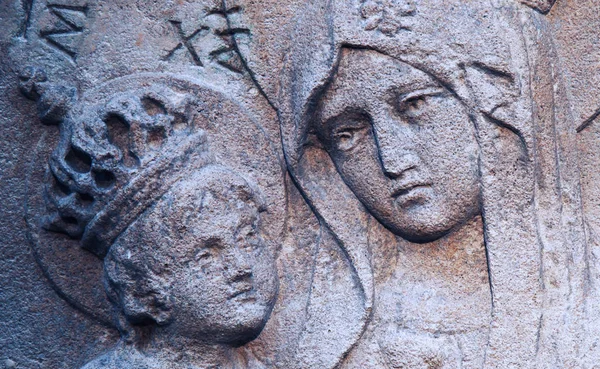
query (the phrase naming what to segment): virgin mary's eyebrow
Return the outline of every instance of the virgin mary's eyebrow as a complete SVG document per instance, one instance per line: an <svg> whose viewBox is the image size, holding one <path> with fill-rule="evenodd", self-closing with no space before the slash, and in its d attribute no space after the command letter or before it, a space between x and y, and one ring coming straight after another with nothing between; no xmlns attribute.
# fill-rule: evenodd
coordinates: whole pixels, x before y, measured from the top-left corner
<svg viewBox="0 0 600 369"><path fill-rule="evenodd" d="M402 94L398 97L401 102L405 102L417 97L426 96L436 96L442 94L446 91L443 87L439 86L440 87L428 87L414 90L410 92Z"/></svg>
<svg viewBox="0 0 600 369"><path fill-rule="evenodd" d="M334 120L343 115L345 111L350 108L344 103L343 106L339 106L339 104L333 104L329 101L324 98L319 105L319 110L318 114L320 126L328 127Z"/></svg>
<svg viewBox="0 0 600 369"><path fill-rule="evenodd" d="M407 98L418 96L421 92L429 90L445 90L437 81L425 76L418 76L417 78L413 78L409 83L401 85L395 85L388 89L388 94L396 98L400 96L407 96L412 95Z"/></svg>

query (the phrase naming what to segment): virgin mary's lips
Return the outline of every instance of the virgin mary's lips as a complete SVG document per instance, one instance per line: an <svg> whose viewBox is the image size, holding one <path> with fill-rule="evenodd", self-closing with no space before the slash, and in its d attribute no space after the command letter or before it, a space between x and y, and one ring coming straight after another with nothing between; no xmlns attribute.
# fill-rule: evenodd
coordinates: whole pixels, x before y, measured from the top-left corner
<svg viewBox="0 0 600 369"><path fill-rule="evenodd" d="M394 187L392 191L392 196L399 205L407 205L411 203L418 202L422 201L427 195L427 193L431 186L431 183L425 182L408 182L406 183L402 183Z"/></svg>

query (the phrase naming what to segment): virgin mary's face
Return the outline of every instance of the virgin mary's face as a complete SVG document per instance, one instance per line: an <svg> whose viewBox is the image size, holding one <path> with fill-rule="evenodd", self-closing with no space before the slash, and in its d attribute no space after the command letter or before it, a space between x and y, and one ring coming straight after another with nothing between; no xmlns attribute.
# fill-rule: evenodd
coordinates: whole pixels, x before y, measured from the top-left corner
<svg viewBox="0 0 600 369"><path fill-rule="evenodd" d="M320 102L317 129L320 137L345 182L364 205L382 224L396 234L414 242L428 242L442 237L480 212L480 196L478 166L478 147L472 122L464 105L448 90L426 73L396 59L371 50L343 49L339 67Z"/></svg>

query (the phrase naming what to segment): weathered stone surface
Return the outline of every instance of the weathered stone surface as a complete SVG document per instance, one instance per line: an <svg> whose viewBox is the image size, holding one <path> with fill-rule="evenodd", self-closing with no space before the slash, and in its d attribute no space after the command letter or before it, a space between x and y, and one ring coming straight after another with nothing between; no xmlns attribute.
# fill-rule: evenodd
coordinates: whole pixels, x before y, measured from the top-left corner
<svg viewBox="0 0 600 369"><path fill-rule="evenodd" d="M600 135L598 128L600 10L595 1L465 0L313 0L309 1L201 0L156 1L10 0L0 4L0 122L5 139L0 143L3 236L0 264L0 368L595 368L600 359L600 300L598 250Z"/></svg>

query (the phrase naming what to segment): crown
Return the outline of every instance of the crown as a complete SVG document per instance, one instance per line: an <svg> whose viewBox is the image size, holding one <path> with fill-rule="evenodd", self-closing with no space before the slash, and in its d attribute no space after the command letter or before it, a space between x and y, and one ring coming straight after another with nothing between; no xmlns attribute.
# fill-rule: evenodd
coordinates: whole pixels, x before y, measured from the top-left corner
<svg viewBox="0 0 600 369"><path fill-rule="evenodd" d="M80 239L82 247L103 258L114 241L135 219L187 172L211 163L206 136L198 120L207 119L202 96L196 96L180 88L173 88L177 83L169 77L162 76L112 82L91 98L74 103L60 122L60 134L58 143L49 160L45 193L48 212L42 222L42 227L50 231L64 233L75 239ZM32 88L43 93L31 94L41 101L63 101L63 98L45 96L46 91L64 90L46 86ZM40 83L48 83L42 73L28 73ZM26 88L31 79L22 79L23 84ZM64 106L60 111L67 111Z"/></svg>

